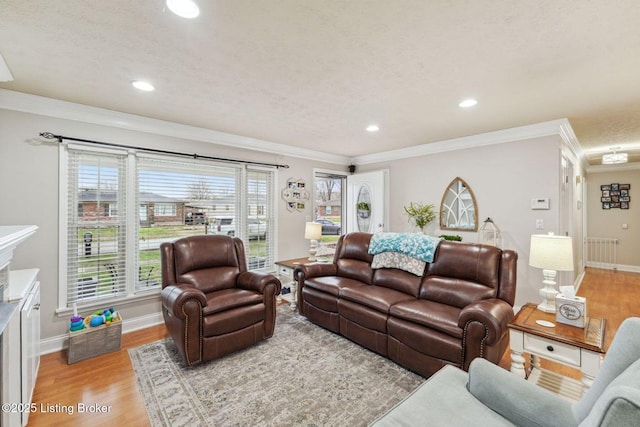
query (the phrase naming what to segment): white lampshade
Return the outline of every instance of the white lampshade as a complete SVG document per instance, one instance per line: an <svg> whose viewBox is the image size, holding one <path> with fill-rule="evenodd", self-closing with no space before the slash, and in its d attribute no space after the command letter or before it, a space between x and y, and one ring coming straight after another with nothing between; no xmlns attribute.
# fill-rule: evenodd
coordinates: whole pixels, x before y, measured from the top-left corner
<svg viewBox="0 0 640 427"><path fill-rule="evenodd" d="M574 264L573 259L572 241L571 237L565 236L558 236L550 234L548 235L532 235L531 240L529 265L533 267L549 270L564 271L573 271Z"/></svg>
<svg viewBox="0 0 640 427"><path fill-rule="evenodd" d="M305 239L316 240L320 240L322 237L322 224L313 222L307 222L305 226Z"/></svg>

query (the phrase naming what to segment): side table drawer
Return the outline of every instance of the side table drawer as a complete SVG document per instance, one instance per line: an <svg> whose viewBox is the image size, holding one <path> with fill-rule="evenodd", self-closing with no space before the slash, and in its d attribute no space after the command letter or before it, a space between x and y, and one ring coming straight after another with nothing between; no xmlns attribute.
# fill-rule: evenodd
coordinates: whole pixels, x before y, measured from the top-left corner
<svg viewBox="0 0 640 427"><path fill-rule="evenodd" d="M279 266L278 271L278 275L285 278L292 280L293 280L293 274L294 270L288 267L284 266Z"/></svg>
<svg viewBox="0 0 640 427"><path fill-rule="evenodd" d="M524 334L524 351L537 354L542 357L578 367L581 367L580 348L550 340L528 334Z"/></svg>

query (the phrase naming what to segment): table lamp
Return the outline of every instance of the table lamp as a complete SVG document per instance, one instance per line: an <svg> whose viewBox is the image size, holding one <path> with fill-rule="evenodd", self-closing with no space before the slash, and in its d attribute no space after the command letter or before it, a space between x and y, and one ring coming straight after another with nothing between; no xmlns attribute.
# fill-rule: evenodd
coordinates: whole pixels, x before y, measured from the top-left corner
<svg viewBox="0 0 640 427"><path fill-rule="evenodd" d="M549 313L556 313L556 308L555 299L557 294L555 278L556 278L556 271L573 271L573 258L572 241L571 237L565 236L557 236L550 233L547 235L532 235L531 238L529 266L543 269L543 281L544 287L539 291L543 301L536 307L540 310Z"/></svg>
<svg viewBox="0 0 640 427"><path fill-rule="evenodd" d="M305 226L305 239L310 239L309 261L317 261L316 255L317 251L317 241L322 238L322 224L313 222L307 222Z"/></svg>

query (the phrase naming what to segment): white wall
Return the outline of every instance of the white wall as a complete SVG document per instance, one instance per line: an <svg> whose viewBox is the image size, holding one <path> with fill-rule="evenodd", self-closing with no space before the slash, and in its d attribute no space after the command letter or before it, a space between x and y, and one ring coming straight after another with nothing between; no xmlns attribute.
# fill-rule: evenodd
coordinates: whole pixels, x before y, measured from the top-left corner
<svg viewBox="0 0 640 427"><path fill-rule="evenodd" d="M41 318L43 340L64 334L68 327L68 316L60 317L55 313L58 299L58 145L34 145L26 141L36 138L43 131L74 137L170 150L192 152L205 155L283 164L290 164L290 169L280 169L278 173L278 191L284 187L287 178L293 177L312 182L312 168L341 169L338 165L253 151L129 130L8 110L0 108L0 225L34 224L39 227L37 233L16 249L11 269L40 268L42 300ZM305 212L289 212L278 193L277 200L279 211L278 230L279 234L278 259L286 259L304 256L308 251L308 242L303 238L305 218L312 216L312 205L308 205ZM160 313L159 297L133 304L123 304L117 307L126 320Z"/></svg>
<svg viewBox="0 0 640 427"><path fill-rule="evenodd" d="M444 190L457 175L466 181L475 194L480 223L490 216L502 232L503 248L514 249L519 253L516 305L540 301L539 290L542 286L542 271L528 266L530 235L550 232L558 233L559 221L560 155L563 143L559 136L550 136L521 141L429 155L382 163L371 164L360 167L359 172L386 168L390 169L390 231L413 231L403 211L403 206L412 201L435 204L439 208ZM531 198L550 197L550 210L531 210ZM455 231L445 233L462 235L464 241L473 242L477 240L477 233ZM427 230L428 234L438 235L446 231L438 229L436 220ZM536 219L544 220L544 230L536 230Z"/></svg>
<svg viewBox="0 0 640 427"><path fill-rule="evenodd" d="M617 251L618 263L623 265L619 268L639 272L640 271L640 170L625 170L617 172L607 171L599 173L588 172L587 177L587 213L588 217L587 226L587 237L609 237L619 239ZM629 209L602 209L600 186L613 183L631 184ZM623 229L623 224L627 224L627 228Z"/></svg>

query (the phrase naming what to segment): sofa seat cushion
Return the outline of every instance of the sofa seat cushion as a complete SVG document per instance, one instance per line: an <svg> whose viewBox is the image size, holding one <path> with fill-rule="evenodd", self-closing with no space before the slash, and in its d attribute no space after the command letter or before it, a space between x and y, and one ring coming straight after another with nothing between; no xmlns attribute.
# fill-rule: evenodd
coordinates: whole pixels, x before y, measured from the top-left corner
<svg viewBox="0 0 640 427"><path fill-rule="evenodd" d="M340 290L340 298L360 304L386 314L393 305L405 301L416 300L413 296L391 289L384 287L372 285L366 285L359 287L345 287Z"/></svg>
<svg viewBox="0 0 640 427"><path fill-rule="evenodd" d="M456 338L461 339L463 335L463 329L458 326L459 308L427 300L415 300L409 301L401 302L392 306L389 312L391 316L424 326L447 334Z"/></svg>
<svg viewBox="0 0 640 427"><path fill-rule="evenodd" d="M413 351L460 366L462 366L463 359L462 348L462 340L434 329L427 328L412 322L390 316L387 322L387 329L389 337L395 339Z"/></svg>
<svg viewBox="0 0 640 427"><path fill-rule="evenodd" d="M349 278L337 276L323 276L321 277L316 277L305 280L304 285L305 287L309 287L338 297L342 288L355 288L365 286L365 284L357 280Z"/></svg>
<svg viewBox="0 0 640 427"><path fill-rule="evenodd" d="M387 326L388 315L385 313L381 313L375 310L353 302L342 299L338 300L338 312L341 317L349 321L364 327L368 329L386 334L387 330Z"/></svg>
<svg viewBox="0 0 640 427"><path fill-rule="evenodd" d="M207 301L207 306L203 308L202 312L204 316L232 309L238 307L263 303L263 295L255 291L247 290L236 288L230 288L205 294Z"/></svg>
<svg viewBox="0 0 640 427"><path fill-rule="evenodd" d="M249 326L254 325L265 320L266 309L264 304L255 304L208 315L203 317L203 337L210 337L218 336L238 331Z"/></svg>

